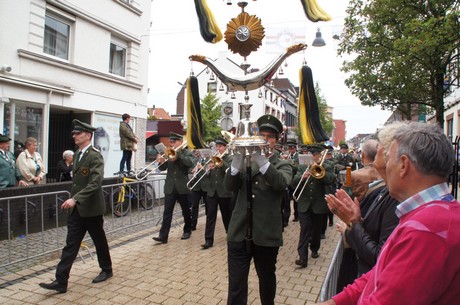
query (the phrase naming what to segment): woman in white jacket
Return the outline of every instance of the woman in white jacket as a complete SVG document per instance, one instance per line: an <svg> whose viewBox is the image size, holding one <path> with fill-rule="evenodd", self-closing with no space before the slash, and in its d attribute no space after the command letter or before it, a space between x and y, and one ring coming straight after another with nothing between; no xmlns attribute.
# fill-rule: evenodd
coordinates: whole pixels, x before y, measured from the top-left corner
<svg viewBox="0 0 460 305"><path fill-rule="evenodd" d="M36 184L44 183L44 177L46 174L41 155L37 151L37 139L30 137L25 140L25 150L19 154L16 163L20 173L23 178L29 185Z"/></svg>

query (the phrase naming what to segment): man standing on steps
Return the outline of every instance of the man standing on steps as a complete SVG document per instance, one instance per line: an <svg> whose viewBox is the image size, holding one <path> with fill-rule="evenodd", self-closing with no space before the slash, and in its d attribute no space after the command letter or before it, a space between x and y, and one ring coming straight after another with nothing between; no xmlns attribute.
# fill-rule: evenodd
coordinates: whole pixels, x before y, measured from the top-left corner
<svg viewBox="0 0 460 305"><path fill-rule="evenodd" d="M104 174L104 161L100 152L91 145L93 133L96 129L90 125L77 120L72 120L73 127L72 136L78 148L75 157L73 167L73 183L71 191L71 197L62 204L61 208L70 210L70 214L68 218L66 244L62 251L61 259L57 266L56 273L56 279L50 283L40 283L40 287L50 290L54 290L60 293L66 293L71 268L80 248L81 243L87 231L94 243L101 272L92 282L97 283L102 282L113 276L112 265L108 244L103 226L103 217L106 205L103 194L102 187L102 182Z"/></svg>

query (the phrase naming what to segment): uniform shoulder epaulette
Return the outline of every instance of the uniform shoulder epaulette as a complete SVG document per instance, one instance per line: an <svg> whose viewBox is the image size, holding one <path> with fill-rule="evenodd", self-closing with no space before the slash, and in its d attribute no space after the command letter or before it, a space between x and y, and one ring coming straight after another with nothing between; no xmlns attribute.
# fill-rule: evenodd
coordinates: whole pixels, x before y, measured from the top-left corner
<svg viewBox="0 0 460 305"><path fill-rule="evenodd" d="M100 152L100 150L99 150L93 146L92 145L92 149L97 152Z"/></svg>

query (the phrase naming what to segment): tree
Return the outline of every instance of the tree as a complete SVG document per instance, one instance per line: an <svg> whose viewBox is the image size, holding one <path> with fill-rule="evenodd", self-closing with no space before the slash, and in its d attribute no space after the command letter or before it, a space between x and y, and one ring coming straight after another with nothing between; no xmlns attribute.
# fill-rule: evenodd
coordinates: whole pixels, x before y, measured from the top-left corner
<svg viewBox="0 0 460 305"><path fill-rule="evenodd" d="M380 105L382 109L399 110L409 119L412 115L412 109L435 110L436 120L442 127L444 120L444 97L447 93L446 80L452 84L458 80L458 62L460 43L459 0L375 0L371 1L350 0L342 40L339 46L339 55L349 54L355 56L353 60L343 62L342 70L351 74L345 83L360 100L363 105L373 106ZM456 73L448 73L449 66L456 63Z"/></svg>
<svg viewBox="0 0 460 305"><path fill-rule="evenodd" d="M221 108L218 104L219 100L214 94L208 93L201 102L201 112L203 127L203 135L202 137L205 142L213 141L216 137L221 136L221 128L219 125L219 120L221 116Z"/></svg>

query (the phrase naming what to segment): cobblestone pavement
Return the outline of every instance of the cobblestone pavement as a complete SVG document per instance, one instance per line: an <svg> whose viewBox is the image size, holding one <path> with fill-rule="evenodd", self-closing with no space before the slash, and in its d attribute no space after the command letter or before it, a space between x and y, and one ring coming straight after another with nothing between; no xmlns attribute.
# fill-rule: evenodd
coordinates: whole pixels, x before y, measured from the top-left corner
<svg viewBox="0 0 460 305"><path fill-rule="evenodd" d="M92 284L92 280L100 272L96 257L92 258L87 253L82 261L78 257L72 268L67 294L57 294L40 288L37 283L52 281L58 259L52 260L21 270L0 276L0 304L183 304L226 304L227 288L227 257L225 233L221 219L217 221L214 247L203 251L200 246L204 241L205 217L200 216L197 229L188 240L181 240L182 225L171 228L168 244L156 244L150 237L157 236L159 227L144 229L110 242L114 271L114 276L105 282ZM322 241L319 259L309 259L308 268L298 269L294 263L297 256L297 244L300 224L291 221L284 233L284 244L278 256L276 304L303 304L316 301L319 295L320 289L337 243L338 237L334 227L328 227L327 238ZM249 304L259 304L257 274L252 266L249 277ZM94 249L90 249L95 257Z"/></svg>

